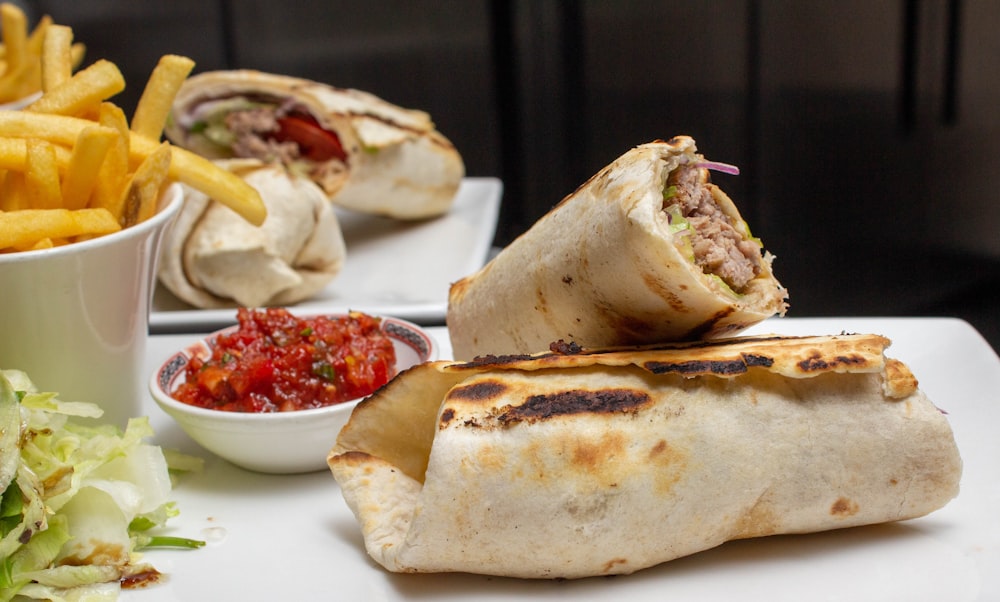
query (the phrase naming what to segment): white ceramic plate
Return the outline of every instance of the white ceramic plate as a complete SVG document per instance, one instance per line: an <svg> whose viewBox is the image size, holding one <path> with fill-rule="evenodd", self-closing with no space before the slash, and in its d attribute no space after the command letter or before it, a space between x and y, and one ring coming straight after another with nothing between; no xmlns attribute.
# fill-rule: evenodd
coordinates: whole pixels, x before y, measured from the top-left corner
<svg viewBox="0 0 1000 602"><path fill-rule="evenodd" d="M270 476L247 472L209 456L202 474L183 476L173 494L182 514L170 522L172 534L206 539L209 545L197 551L151 551L145 558L169 576L165 583L122 596L138 602L223 599L378 600L481 600L682 601L760 600L777 601L827 600L962 601L1000 599L1000 384L1000 360L980 335L966 323L955 319L787 319L774 319L754 328L753 333L834 334L844 331L882 333L894 339L889 354L908 363L931 398L948 413L965 464L960 495L942 510L912 521L815 534L738 541L627 576L566 581L526 581L461 574L395 575L381 569L366 557L360 532L332 476L324 472L292 476ZM147 404L158 443L186 451L204 453L149 399ZM152 336L148 364L150 372L172 352L196 336ZM430 328L443 358L452 357L445 328Z"/></svg>
<svg viewBox="0 0 1000 602"><path fill-rule="evenodd" d="M348 252L343 271L317 296L293 306L310 312L336 313L357 310L376 315L394 316L420 324L444 324L448 290L451 283L477 270L485 263L495 234L502 193L502 183L496 178L465 178L453 206L448 214L432 220L409 222L337 210ZM150 314L150 333L186 332L207 332L235 323L235 310L201 310L181 302L160 284L155 292Z"/></svg>

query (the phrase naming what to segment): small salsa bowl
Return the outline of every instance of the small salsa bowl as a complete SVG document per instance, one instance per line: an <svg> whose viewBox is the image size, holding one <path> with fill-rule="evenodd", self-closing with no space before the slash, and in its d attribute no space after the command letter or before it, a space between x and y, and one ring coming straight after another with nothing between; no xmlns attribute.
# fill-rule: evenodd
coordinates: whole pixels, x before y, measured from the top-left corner
<svg viewBox="0 0 1000 602"><path fill-rule="evenodd" d="M185 369L192 357L210 357L215 338L236 331L237 325L213 333L191 345L172 354L151 377L149 385L152 396L161 409L173 418L191 438L205 449L238 466L257 472L276 474L289 474L311 472L327 469L326 458L338 435L361 398L319 408L267 413L232 412L198 407L178 401L170 395L185 381ZM430 334L408 321L381 316L381 329L391 340L395 349L397 374L415 365L436 359L437 351Z"/></svg>

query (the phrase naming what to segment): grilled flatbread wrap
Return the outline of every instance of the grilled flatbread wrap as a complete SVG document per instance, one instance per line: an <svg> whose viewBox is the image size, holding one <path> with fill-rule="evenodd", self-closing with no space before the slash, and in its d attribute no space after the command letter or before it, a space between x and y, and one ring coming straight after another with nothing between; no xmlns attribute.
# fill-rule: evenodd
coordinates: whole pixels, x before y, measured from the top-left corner
<svg viewBox="0 0 1000 602"><path fill-rule="evenodd" d="M327 461L360 525L368 555L388 570L399 572L465 572L529 578L571 578L628 573L741 538L819 531L920 517L943 506L957 494L962 463L946 416L924 396L906 365L883 356L889 340L875 334L824 337L750 337L633 350L581 351L572 347L533 356L482 357L471 363L435 361L408 370L354 409Z"/></svg>
<svg viewBox="0 0 1000 602"><path fill-rule="evenodd" d="M694 140L681 136L635 147L596 174L523 233L479 271L451 285L446 319L456 359L469 359L483 353L531 353L545 350L550 342L562 339L590 347L618 346L706 338L735 333L772 315L784 313L786 292L771 271L772 256L764 251L727 195L709 180L709 163L697 153Z"/></svg>
<svg viewBox="0 0 1000 602"><path fill-rule="evenodd" d="M335 204L357 211L402 219L420 219L445 214L451 206L464 174L464 162L452 143L437 131L427 112L398 107L369 93L352 89L343 89L304 79L249 70L208 71L189 78L176 95L165 133L171 142L212 159L243 157L284 163L315 181Z"/></svg>
<svg viewBox="0 0 1000 602"><path fill-rule="evenodd" d="M309 180L290 173L279 164L266 165L254 160L230 160L215 162L240 176L259 192L269 214L260 228L247 223L231 210L196 190L185 186L185 203L173 226L165 236L162 246L158 274L160 282L178 298L198 308L249 307L290 304L312 297L331 281L342 269L347 251L340 225L332 206L319 188Z"/></svg>

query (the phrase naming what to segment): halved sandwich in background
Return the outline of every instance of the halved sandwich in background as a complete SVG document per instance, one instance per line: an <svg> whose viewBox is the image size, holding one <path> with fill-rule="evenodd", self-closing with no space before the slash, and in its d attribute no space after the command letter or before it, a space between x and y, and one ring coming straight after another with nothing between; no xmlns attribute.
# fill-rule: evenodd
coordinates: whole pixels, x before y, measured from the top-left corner
<svg viewBox="0 0 1000 602"><path fill-rule="evenodd" d="M558 340L589 347L601 347L702 339L734 334L771 316L785 313L787 292L772 273L772 256L752 233L732 201L710 178L710 170L734 171L731 166L709 161L697 152L693 138L680 136L635 147L607 166L562 201L476 273L452 284L446 321L456 359L470 359L476 355L544 352Z"/></svg>
<svg viewBox="0 0 1000 602"><path fill-rule="evenodd" d="M252 158L267 163L278 162L317 183L334 204L357 211L402 219L424 219L448 212L465 172L463 160L451 142L438 131L426 112L399 107L363 91L338 88L310 80L249 70L227 70L201 73L188 79L177 95L165 133L172 143L211 159Z"/></svg>

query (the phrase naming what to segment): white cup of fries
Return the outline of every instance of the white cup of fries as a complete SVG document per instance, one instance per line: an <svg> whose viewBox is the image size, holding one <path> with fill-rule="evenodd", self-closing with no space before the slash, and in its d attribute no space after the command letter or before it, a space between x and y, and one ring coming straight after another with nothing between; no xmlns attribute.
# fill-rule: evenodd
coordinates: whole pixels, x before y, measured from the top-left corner
<svg viewBox="0 0 1000 602"><path fill-rule="evenodd" d="M161 237L182 206L183 198L179 185L173 184L161 195L159 211L147 220L114 233L58 247L0 255L0 366L25 370L42 391L58 391L64 399L97 403L106 411L100 421L125 426L128 418L142 415L142 402L146 395L146 376L143 371L148 324L148 315Z"/></svg>
<svg viewBox="0 0 1000 602"><path fill-rule="evenodd" d="M241 179L201 157L160 141L173 98L195 63L186 57L165 55L152 71L131 120L109 99L123 90L126 82L116 64L101 59L81 69L82 45L73 41L73 30L44 16L30 32L23 12L10 2L0 4L0 100L35 98L18 110L0 110L0 368L26 371L40 389L59 392L63 398L97 403L106 411L102 420L124 427L128 418L139 415L146 392L143 366L151 293L154 286L161 238L184 202L183 183L232 208L256 226L263 222L267 212L258 192Z"/></svg>

